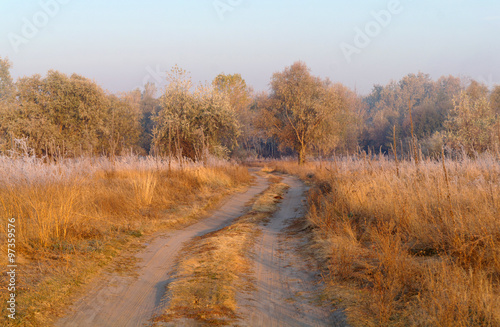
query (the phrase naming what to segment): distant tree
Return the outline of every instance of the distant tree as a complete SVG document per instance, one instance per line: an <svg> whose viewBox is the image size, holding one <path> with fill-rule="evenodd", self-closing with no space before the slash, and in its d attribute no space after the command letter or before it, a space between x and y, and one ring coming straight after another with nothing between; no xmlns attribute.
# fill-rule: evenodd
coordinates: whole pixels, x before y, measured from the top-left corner
<svg viewBox="0 0 500 327"><path fill-rule="evenodd" d="M236 145L239 134L239 125L235 112L231 106L227 94L212 87L199 87L193 92L191 91L192 85L191 80L185 71L175 66L168 75L169 84L160 100L161 110L153 117L156 124L153 135L153 140L157 153L166 153L170 155L185 156L194 159L204 159L207 153L223 157L228 155L229 149Z"/></svg>
<svg viewBox="0 0 500 327"><path fill-rule="evenodd" d="M255 95L250 110L252 114L252 125L254 126L251 140L252 148L257 157L277 158L283 155L292 154L294 152L288 153L280 146L280 142L269 123L268 117L272 111L272 101L270 95L266 92L262 92Z"/></svg>
<svg viewBox="0 0 500 327"><path fill-rule="evenodd" d="M139 89L131 92L123 94L119 97L115 95L108 95L109 102L106 134L103 138L103 152L113 156L120 154L125 150L130 149L138 150L139 138L142 129L140 122L141 116L140 107L141 95Z"/></svg>
<svg viewBox="0 0 500 327"><path fill-rule="evenodd" d="M139 142L141 147L145 153L151 153L151 147L153 136L153 132L155 124L153 120L154 115L158 112L160 107L159 105L160 103L156 96L157 89L154 83L147 83L141 96L140 108L141 116L141 126L142 130Z"/></svg>
<svg viewBox="0 0 500 327"><path fill-rule="evenodd" d="M36 150L37 155L60 156L71 156L97 153L99 149L100 139L105 132L105 119L107 118L108 100L104 91L92 81L76 74L69 77L56 71L49 71L45 79L38 75L22 78L16 83L17 93L15 103L5 114L2 120L2 124L14 137L27 137L30 146Z"/></svg>
<svg viewBox="0 0 500 327"><path fill-rule="evenodd" d="M438 79L436 83L436 87L434 91L437 94L433 97L435 100L435 108L438 113L440 126L438 129L442 130L444 121L447 119L449 113L454 107L453 103L453 99L463 90L461 78L449 75L451 76L443 76Z"/></svg>
<svg viewBox="0 0 500 327"><path fill-rule="evenodd" d="M382 95L383 89L384 91L384 86L377 84L373 86L372 92L363 99L363 101L367 104L368 108L368 113L370 113L371 109L375 108L378 102L381 101Z"/></svg>
<svg viewBox="0 0 500 327"><path fill-rule="evenodd" d="M12 78L10 74L11 63L8 59L4 59L0 57L0 150L8 150L11 145L11 139L9 135L8 128L8 121L9 113L12 109L13 103L13 99L15 95L15 86L13 82Z"/></svg>
<svg viewBox="0 0 500 327"><path fill-rule="evenodd" d="M485 94L472 92L468 90L460 93L454 100L454 108L451 112L446 124L448 131L448 141L449 145L457 149L463 148L469 155L473 155L477 152L482 152L492 147L497 140L495 136L496 133L497 119Z"/></svg>
<svg viewBox="0 0 500 327"><path fill-rule="evenodd" d="M493 90L490 96L490 101L493 111L498 115L500 115L500 85L496 85Z"/></svg>
<svg viewBox="0 0 500 327"><path fill-rule="evenodd" d="M251 102L251 91L247 85L245 81L240 74L235 74L231 75L227 74L220 74L213 80L212 84L219 92L227 94L229 98L230 104L236 112L245 111L248 107Z"/></svg>
<svg viewBox="0 0 500 327"><path fill-rule="evenodd" d="M11 62L6 58L4 59L0 56L0 100L7 100L14 95L14 84L12 78L10 74L10 70L12 66Z"/></svg>
<svg viewBox="0 0 500 327"><path fill-rule="evenodd" d="M473 100L477 100L488 96L489 92L488 87L483 83L473 80L471 80L469 85L466 89L466 92L469 97Z"/></svg>
<svg viewBox="0 0 500 327"><path fill-rule="evenodd" d="M212 84L218 91L227 95L231 106L235 112L241 128L241 133L238 139L239 147L235 151L234 155L245 157L249 155L252 150L255 134L255 128L253 124L255 113L251 108L252 100L251 94L252 90L247 85L245 81L240 74L227 75L225 74L220 74L213 80Z"/></svg>
<svg viewBox="0 0 500 327"><path fill-rule="evenodd" d="M327 154L331 151L333 146L337 152L352 153L356 151L359 144L359 140L363 127L363 120L366 115L366 107L361 98L354 92L347 87L339 83L328 86L328 93L330 93L330 101L333 118L331 125L336 132L334 133L329 133L333 139L325 144L319 143L322 155ZM324 144L327 147L321 148Z"/></svg>
<svg viewBox="0 0 500 327"><path fill-rule="evenodd" d="M270 106L262 111L261 121L265 123L270 135L278 138L282 146L287 146L297 151L299 165L305 162L307 153L315 147L324 150L333 149L336 145L338 131L335 119L340 100L336 93L329 91L329 82L311 75L309 68L303 62L296 62L292 66L285 68L282 72L278 72L273 75L271 81L272 92L270 96L271 102Z"/></svg>
<svg viewBox="0 0 500 327"><path fill-rule="evenodd" d="M398 82L392 82L385 86L376 86L370 95L365 98L364 102L368 105L366 117L366 123L361 144L365 148L381 149L385 152L389 151L393 142L394 126L396 127L396 138L406 144L411 141L411 120L413 121L414 135L417 140L422 141L426 144L436 143L437 135L444 131L444 123L453 107L453 99L462 89L462 81L458 78L450 76L441 78L434 83L428 74L419 73L406 75ZM410 120L409 110L411 106L412 112L412 119ZM433 142L426 142L429 138Z"/></svg>

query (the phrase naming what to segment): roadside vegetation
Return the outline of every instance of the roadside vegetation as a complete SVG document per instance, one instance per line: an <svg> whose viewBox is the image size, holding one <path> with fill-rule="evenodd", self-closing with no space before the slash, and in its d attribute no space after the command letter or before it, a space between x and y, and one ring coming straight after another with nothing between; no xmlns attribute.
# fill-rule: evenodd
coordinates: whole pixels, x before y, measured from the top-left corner
<svg viewBox="0 0 500 327"><path fill-rule="evenodd" d="M289 162L278 162L273 165L276 170L298 175L315 184L309 195L308 223L314 234L312 247L324 268L323 275L327 283L326 296L345 310L353 326L500 326L500 158L486 154L472 161L465 155L458 159L426 160L417 164L413 161L396 162L387 160L384 156L370 158L365 156L347 157L323 164L315 163L300 166Z"/></svg>
<svg viewBox="0 0 500 327"><path fill-rule="evenodd" d="M14 324L8 320L4 305L0 321L1 325L39 326L44 325L57 316L79 288L104 268L127 272L134 268L133 259L119 255L124 251L130 252L139 249L144 236L150 235L156 231L183 226L192 222L229 193L249 183L251 178L245 168L214 159L211 164L201 165L190 162L179 163L150 158L124 157L112 162L104 158L67 160L48 165L33 157L8 158L0 157L1 184L0 189L0 221L4 229L7 225L7 219L16 217L16 260L22 270L22 278L18 279L16 287L17 317ZM6 253L6 233L2 232L0 238L2 253ZM2 284L6 282L5 265L2 265ZM1 292L1 301L7 301L8 292ZM115 261L118 256L122 261Z"/></svg>

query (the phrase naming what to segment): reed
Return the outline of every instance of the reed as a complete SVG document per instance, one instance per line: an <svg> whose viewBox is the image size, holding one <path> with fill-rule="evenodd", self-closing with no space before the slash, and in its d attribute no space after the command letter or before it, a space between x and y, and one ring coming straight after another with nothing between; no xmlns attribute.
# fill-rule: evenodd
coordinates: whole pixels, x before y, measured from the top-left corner
<svg viewBox="0 0 500 327"><path fill-rule="evenodd" d="M315 183L315 187L310 191L308 220L313 229L317 256L324 264L332 298L344 293L352 325L465 326L500 326L500 163L494 155L484 155L474 160L465 157L454 160L445 157L444 152L440 161L422 160L416 165L408 161L399 161L399 177L395 162L379 157L375 159L339 158L322 169L316 164L300 167L292 163L275 163L275 169L296 174Z"/></svg>
<svg viewBox="0 0 500 327"><path fill-rule="evenodd" d="M0 249L6 254L7 219L16 218L16 242L17 262L23 266L23 278L19 278L17 288L18 314L16 323L22 325L50 325L50 320L58 315L73 293L92 276L111 263L122 251L137 244L137 238L161 229L174 228L190 222L231 191L250 182L251 178L246 168L215 160L205 166L187 161L181 164L172 161L168 170L168 161L128 156L117 158L112 162L105 158L84 158L48 163L34 157L0 158L0 223ZM13 322L7 321L6 306L2 307L0 325L8 326ZM5 266L0 270L2 283L6 281ZM6 300L7 292L1 292L0 301Z"/></svg>

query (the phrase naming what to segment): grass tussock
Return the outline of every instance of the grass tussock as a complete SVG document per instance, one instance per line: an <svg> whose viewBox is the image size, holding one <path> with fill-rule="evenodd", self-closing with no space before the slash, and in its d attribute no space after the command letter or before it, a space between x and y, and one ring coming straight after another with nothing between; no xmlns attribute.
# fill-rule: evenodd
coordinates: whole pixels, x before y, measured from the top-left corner
<svg viewBox="0 0 500 327"><path fill-rule="evenodd" d="M209 325L224 325L232 323L238 318L237 314L236 293L243 291L250 291L252 286L250 275L251 271L251 265L247 257L250 248L259 232L258 224L268 219L277 208L277 204L288 187L288 185L279 182L277 177L271 176L272 182L271 186L254 201L249 212L227 227L202 236L195 239L186 247L176 268L175 281L169 285L167 295L169 299L169 306L164 314L155 320L179 322L179 319L193 319Z"/></svg>
<svg viewBox="0 0 500 327"><path fill-rule="evenodd" d="M7 320L6 306L2 307L0 326L14 325L33 326L47 325L61 310L81 284L86 282L125 249L132 249L139 244L140 237L161 229L173 227L188 223L232 190L250 182L251 177L245 168L226 164L209 167L194 166L174 169L156 169L152 167L141 167L133 169L120 169L121 165L115 165L113 169L90 167L86 173L76 169L73 175L67 163L61 164L60 170L65 174L55 174L57 166L38 163L29 163L23 167L35 169L35 173L27 171L24 176L11 176L0 187L0 219L3 231L0 235L0 245L2 253L6 253L7 218L16 217L16 261L22 268L17 281L17 309L15 322ZM28 176L41 176L45 167L51 174L52 178L41 179ZM1 272L2 284L6 285L5 265ZM3 303L7 300L8 292L1 292L0 299ZM3 168L12 169L12 162L8 166Z"/></svg>
<svg viewBox="0 0 500 327"><path fill-rule="evenodd" d="M383 159L373 160L350 158L321 165L311 164L300 167L292 163L277 163L273 168L298 175L316 185L310 192L308 220L313 227L318 258L324 263L331 298L343 300L353 325L382 326L500 326L500 165L496 158L487 156L474 160L466 159L422 162L417 166L411 162L400 162L397 168L395 163Z"/></svg>

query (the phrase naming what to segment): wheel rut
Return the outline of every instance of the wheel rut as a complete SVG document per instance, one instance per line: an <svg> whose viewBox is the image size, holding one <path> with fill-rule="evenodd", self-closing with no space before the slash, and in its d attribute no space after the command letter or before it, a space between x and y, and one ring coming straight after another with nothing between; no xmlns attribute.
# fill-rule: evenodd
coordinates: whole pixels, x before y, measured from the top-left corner
<svg viewBox="0 0 500 327"><path fill-rule="evenodd" d="M318 286L319 274L297 251L304 245L304 241L299 237L290 237L285 230L295 220L304 216L306 199L305 194L307 187L297 178L290 176L285 176L282 182L288 184L290 187L278 209L268 224L262 226L262 236L257 242L252 256L256 291L252 294L241 294L239 297L242 319L237 325L246 327L267 326L346 326L344 315L339 311L332 311L330 307L325 307L318 304L318 296L320 291Z"/></svg>

